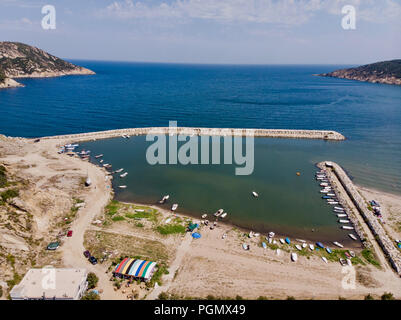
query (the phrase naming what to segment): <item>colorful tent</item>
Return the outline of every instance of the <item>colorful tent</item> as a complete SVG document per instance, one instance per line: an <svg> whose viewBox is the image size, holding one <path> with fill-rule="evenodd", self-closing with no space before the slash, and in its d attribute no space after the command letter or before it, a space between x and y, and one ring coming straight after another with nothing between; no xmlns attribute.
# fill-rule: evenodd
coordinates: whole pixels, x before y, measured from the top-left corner
<svg viewBox="0 0 401 320"><path fill-rule="evenodd" d="M157 263L149 261L129 258L125 258L117 265L113 272L114 275L124 276L128 277L139 278L148 281L152 276L155 270L156 264Z"/></svg>

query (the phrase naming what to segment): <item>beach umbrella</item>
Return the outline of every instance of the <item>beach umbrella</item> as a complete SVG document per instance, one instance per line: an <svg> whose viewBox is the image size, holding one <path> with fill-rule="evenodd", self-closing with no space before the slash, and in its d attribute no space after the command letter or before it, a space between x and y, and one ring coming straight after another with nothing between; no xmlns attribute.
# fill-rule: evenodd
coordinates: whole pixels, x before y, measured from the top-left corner
<svg viewBox="0 0 401 320"><path fill-rule="evenodd" d="M193 234L192 232L192 236L194 239L198 239L202 237L201 236L199 233L195 232Z"/></svg>

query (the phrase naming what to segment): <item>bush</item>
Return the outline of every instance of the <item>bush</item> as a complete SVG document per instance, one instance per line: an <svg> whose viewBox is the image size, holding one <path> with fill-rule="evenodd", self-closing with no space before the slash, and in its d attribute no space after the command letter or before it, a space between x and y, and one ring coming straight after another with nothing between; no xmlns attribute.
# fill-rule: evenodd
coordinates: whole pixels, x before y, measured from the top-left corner
<svg viewBox="0 0 401 320"><path fill-rule="evenodd" d="M169 295L165 292L161 292L158 297L158 300L167 300L169 299Z"/></svg>
<svg viewBox="0 0 401 320"><path fill-rule="evenodd" d="M9 189L1 193L1 197L4 202L5 202L9 199L15 198L15 197L19 196L19 192L18 189Z"/></svg>
<svg viewBox="0 0 401 320"><path fill-rule="evenodd" d="M6 171L5 167L0 165L0 188L2 188L6 186L7 186L7 180Z"/></svg>
<svg viewBox="0 0 401 320"><path fill-rule="evenodd" d="M88 287L90 289L92 289L96 287L99 279L96 275L95 273L91 272L90 272L87 277Z"/></svg>
<svg viewBox="0 0 401 320"><path fill-rule="evenodd" d="M180 234L182 234L186 232L186 228L184 226L177 224L175 225L171 225L159 226L157 227L157 231L163 235L176 234L182 233Z"/></svg>
<svg viewBox="0 0 401 320"><path fill-rule="evenodd" d="M364 299L365 300L374 300L374 297L370 294L369 294L365 296Z"/></svg>
<svg viewBox="0 0 401 320"><path fill-rule="evenodd" d="M81 300L100 300L100 296L94 292L92 291L91 291L87 293L81 297Z"/></svg>
<svg viewBox="0 0 401 320"><path fill-rule="evenodd" d="M3 295L3 289L1 285L0 286L0 299Z"/></svg>
<svg viewBox="0 0 401 320"><path fill-rule="evenodd" d="M384 293L381 297L381 300L395 300L395 299L392 293L386 293L388 292Z"/></svg>

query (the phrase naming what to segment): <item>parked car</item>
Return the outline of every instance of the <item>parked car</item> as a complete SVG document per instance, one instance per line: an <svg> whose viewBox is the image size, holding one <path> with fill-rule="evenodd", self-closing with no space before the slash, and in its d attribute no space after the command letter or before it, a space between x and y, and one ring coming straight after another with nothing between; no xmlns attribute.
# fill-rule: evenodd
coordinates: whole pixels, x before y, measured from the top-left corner
<svg viewBox="0 0 401 320"><path fill-rule="evenodd" d="M55 250L59 248L60 244L59 242L52 242L48 244L47 249L48 250Z"/></svg>
<svg viewBox="0 0 401 320"><path fill-rule="evenodd" d="M71 231L70 229L67 233L67 237L71 237L73 233L72 229Z"/></svg>
<svg viewBox="0 0 401 320"><path fill-rule="evenodd" d="M89 251L90 250L85 250L87 251L83 251L85 252L83 253L85 257L89 259L90 256L91 258L91 255Z"/></svg>
<svg viewBox="0 0 401 320"><path fill-rule="evenodd" d="M90 256L89 260L91 264L96 265L97 264L97 260L94 256Z"/></svg>

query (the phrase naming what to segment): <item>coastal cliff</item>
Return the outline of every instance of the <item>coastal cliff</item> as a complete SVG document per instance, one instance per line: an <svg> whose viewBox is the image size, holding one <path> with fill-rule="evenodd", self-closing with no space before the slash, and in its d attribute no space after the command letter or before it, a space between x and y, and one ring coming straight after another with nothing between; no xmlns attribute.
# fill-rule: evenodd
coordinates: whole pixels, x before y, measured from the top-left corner
<svg viewBox="0 0 401 320"><path fill-rule="evenodd" d="M342 69L327 73L320 74L317 76L331 77L354 80L375 83L389 84L396 85L401 85L401 59L397 59L399 60L394 60L381 62L365 65L359 67L346 69Z"/></svg>
<svg viewBox="0 0 401 320"><path fill-rule="evenodd" d="M53 77L68 75L88 75L95 74L93 71L73 64L63 60L35 47L16 42L0 42L0 88L6 88L22 86L22 85L12 79L19 78L30 78Z"/></svg>

